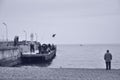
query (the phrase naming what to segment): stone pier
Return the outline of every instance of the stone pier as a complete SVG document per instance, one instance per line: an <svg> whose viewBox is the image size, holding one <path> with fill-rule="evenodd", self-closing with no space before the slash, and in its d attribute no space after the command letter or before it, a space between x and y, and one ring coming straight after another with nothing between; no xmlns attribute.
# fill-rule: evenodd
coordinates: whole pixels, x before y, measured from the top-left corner
<svg viewBox="0 0 120 80"><path fill-rule="evenodd" d="M21 55L20 51L18 47L8 47L4 48L0 48L0 66L13 66L19 63L20 63L20 59Z"/></svg>

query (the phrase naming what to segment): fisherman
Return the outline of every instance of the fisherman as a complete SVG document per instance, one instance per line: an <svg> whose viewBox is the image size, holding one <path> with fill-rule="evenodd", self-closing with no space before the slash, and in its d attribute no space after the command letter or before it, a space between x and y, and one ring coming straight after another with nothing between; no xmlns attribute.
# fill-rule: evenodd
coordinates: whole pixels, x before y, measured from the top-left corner
<svg viewBox="0 0 120 80"><path fill-rule="evenodd" d="M47 53L49 53L51 49L50 44L47 44Z"/></svg>
<svg viewBox="0 0 120 80"><path fill-rule="evenodd" d="M41 47L42 47L40 43L39 43L38 47L39 53L40 55L41 51Z"/></svg>
<svg viewBox="0 0 120 80"><path fill-rule="evenodd" d="M33 43L32 46L32 51L35 52L35 48Z"/></svg>
<svg viewBox="0 0 120 80"><path fill-rule="evenodd" d="M30 50L31 54L33 52L35 52L34 44L32 42L30 45Z"/></svg>
<svg viewBox="0 0 120 80"><path fill-rule="evenodd" d="M19 37L17 36L15 36L14 41L14 46L17 46L19 41Z"/></svg>
<svg viewBox="0 0 120 80"><path fill-rule="evenodd" d="M44 54L46 49L46 44L42 44L41 49L41 53Z"/></svg>
<svg viewBox="0 0 120 80"><path fill-rule="evenodd" d="M106 65L106 70L111 70L111 66L112 54L108 52L110 51L108 49L104 56L104 58Z"/></svg>
<svg viewBox="0 0 120 80"><path fill-rule="evenodd" d="M30 51L32 54L32 44L30 44Z"/></svg>

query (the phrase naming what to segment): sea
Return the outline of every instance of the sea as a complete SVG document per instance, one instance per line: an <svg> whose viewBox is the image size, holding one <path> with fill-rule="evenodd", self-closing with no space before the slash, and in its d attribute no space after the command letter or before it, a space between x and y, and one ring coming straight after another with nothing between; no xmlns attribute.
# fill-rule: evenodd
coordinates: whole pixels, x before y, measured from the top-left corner
<svg viewBox="0 0 120 80"><path fill-rule="evenodd" d="M56 56L52 61L51 63L47 64L22 64L19 66L24 67L41 67L56 68L85 68L98 69L96 68L104 69L105 67L104 55L106 52L106 50L109 50L113 57L112 60L111 65L113 70L114 69L120 69L120 44L74 44L76 45L72 44L68 44L66 45L57 45L57 51Z"/></svg>

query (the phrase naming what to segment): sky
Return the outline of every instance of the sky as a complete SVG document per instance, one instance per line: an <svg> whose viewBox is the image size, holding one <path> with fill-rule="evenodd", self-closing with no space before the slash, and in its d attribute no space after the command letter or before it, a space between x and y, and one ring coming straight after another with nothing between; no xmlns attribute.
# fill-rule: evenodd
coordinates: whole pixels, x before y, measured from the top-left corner
<svg viewBox="0 0 120 80"><path fill-rule="evenodd" d="M8 30L8 38L9 40L13 40L15 36L19 36L20 40L25 40L25 32L23 31L26 31L27 35L27 40L30 40L30 34L33 33L34 35L34 40L36 40L36 36L37 36L37 40L41 42L42 43L47 43L66 44L120 44L120 1L118 0L0 0L0 40L5 40L6 38L6 26L2 23L6 23ZM52 34L56 34L56 38L52 38Z"/></svg>

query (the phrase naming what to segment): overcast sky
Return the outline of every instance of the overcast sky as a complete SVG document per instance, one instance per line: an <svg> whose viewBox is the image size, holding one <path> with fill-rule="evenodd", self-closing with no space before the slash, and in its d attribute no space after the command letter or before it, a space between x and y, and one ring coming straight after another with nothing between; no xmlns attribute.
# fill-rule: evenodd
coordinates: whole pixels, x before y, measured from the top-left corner
<svg viewBox="0 0 120 80"><path fill-rule="evenodd" d="M33 33L38 35L38 40L42 42L54 42L58 44L62 43L71 44L77 43L82 44L91 43L99 43L97 44L103 43L107 44L120 43L120 1L118 0L0 0L0 39L5 39L6 37L5 30L5 25L1 24L4 22L7 24L8 28L8 36L11 41L13 39L15 35L19 35L21 41L25 39L25 35L24 30L27 32L27 39L30 40L30 34ZM52 35L54 33L56 33L56 36L53 40ZM35 36L34 39L35 41Z"/></svg>

